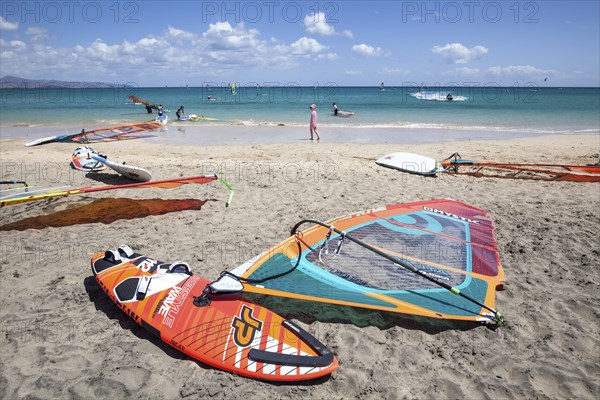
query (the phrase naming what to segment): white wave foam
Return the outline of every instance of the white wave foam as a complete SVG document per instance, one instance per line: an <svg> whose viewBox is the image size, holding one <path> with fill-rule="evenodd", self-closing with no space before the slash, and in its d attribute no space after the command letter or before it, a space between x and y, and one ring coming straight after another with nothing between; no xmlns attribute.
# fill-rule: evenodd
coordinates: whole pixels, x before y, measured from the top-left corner
<svg viewBox="0 0 600 400"><path fill-rule="evenodd" d="M465 101L469 98L467 96L455 95L452 96L452 100L449 100L447 97L450 92L431 92L421 91L423 92L410 93L410 95L420 100L439 101Z"/></svg>

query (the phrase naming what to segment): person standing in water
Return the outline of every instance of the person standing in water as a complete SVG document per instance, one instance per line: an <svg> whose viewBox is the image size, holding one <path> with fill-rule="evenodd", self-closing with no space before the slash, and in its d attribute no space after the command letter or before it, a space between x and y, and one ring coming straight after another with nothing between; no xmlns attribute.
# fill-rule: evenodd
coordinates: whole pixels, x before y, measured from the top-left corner
<svg viewBox="0 0 600 400"><path fill-rule="evenodd" d="M184 118L186 117L184 109L184 106L180 106L180 107L176 112L177 119Z"/></svg>
<svg viewBox="0 0 600 400"><path fill-rule="evenodd" d="M310 107L311 111L311 116L309 125L310 131L310 140L313 140L313 135L316 135L318 141L319 139L320 141L320 137L317 131L317 126L318 118L316 110L316 105L312 103Z"/></svg>

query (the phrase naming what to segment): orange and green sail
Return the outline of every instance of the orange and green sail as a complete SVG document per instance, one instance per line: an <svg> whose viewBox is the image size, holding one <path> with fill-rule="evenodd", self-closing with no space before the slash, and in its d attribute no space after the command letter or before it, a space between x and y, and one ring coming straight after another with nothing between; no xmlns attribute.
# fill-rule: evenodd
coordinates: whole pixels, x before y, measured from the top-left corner
<svg viewBox="0 0 600 400"><path fill-rule="evenodd" d="M437 318L484 322L502 325L504 318L495 308L495 290L503 285L505 278L501 265L492 220L486 217L486 211L460 202L445 199L394 205L344 216L325 223L312 220L301 221L293 228L291 237L229 273L244 283L244 291L272 295ZM313 223L310 228L300 231L299 227L306 223Z"/></svg>
<svg viewBox="0 0 600 400"><path fill-rule="evenodd" d="M9 193L3 191L0 195L0 207L47 199L51 198L68 196L87 193L129 188L151 188L170 189L189 184L205 184L217 180L224 184L229 191L229 196L226 203L227 207L231 203L234 191L226 182L214 174L197 176L183 177L144 182L140 182L118 185L95 186L80 188L73 188L66 186L23 191L18 193Z"/></svg>

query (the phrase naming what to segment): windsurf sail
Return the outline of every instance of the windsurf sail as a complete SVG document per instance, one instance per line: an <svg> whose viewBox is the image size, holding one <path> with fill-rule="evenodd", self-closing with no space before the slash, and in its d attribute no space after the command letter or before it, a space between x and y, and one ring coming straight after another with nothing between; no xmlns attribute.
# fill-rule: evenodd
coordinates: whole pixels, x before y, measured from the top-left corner
<svg viewBox="0 0 600 400"><path fill-rule="evenodd" d="M11 181L0 181L0 185L21 185L25 188L28 188L29 186L26 181L19 181L13 180ZM10 190L19 189L20 187L16 188L2 189L4 190Z"/></svg>
<svg viewBox="0 0 600 400"><path fill-rule="evenodd" d="M136 96L130 95L127 97L135 104L140 104L144 105L153 109L158 109L158 106L148 101Z"/></svg>
<svg viewBox="0 0 600 400"><path fill-rule="evenodd" d="M48 143L57 142L89 143L121 140L136 139L146 137L150 137L150 135L137 135L141 132L155 130L163 127L160 122L151 121L149 122L139 123L115 126L86 131L83 128L80 132L73 134L58 135L34 140L26 143L25 146L29 147Z"/></svg>
<svg viewBox="0 0 600 400"><path fill-rule="evenodd" d="M489 161L484 161L464 160L458 153L454 153L441 162L446 172L454 174L461 174L479 177L489 177L521 179L552 181L591 182L600 182L600 165L581 165L559 164L535 163L513 163Z"/></svg>
<svg viewBox="0 0 600 400"><path fill-rule="evenodd" d="M169 189L178 187L187 184L205 184L213 181L218 180L226 186L230 193L226 204L228 207L232 200L233 194L233 189L224 181L215 174L205 175L168 179L119 185L96 186L81 188L71 188L68 186L57 187L26 192L14 193L0 198L0 207L47 199L57 197L61 197L80 194L119 189L132 188L154 188Z"/></svg>
<svg viewBox="0 0 600 400"><path fill-rule="evenodd" d="M302 220L292 228L292 236L281 243L230 272L226 272L223 277L235 277L244 283L244 291L248 292L343 305L436 318L483 322L501 325L505 322L502 314L495 309L495 290L503 285L505 276L501 266L492 220L488 219L485 211L457 201L446 199L394 205L344 216L328 222ZM307 222L315 225L303 231L298 230ZM207 295L216 292L209 287Z"/></svg>
<svg viewBox="0 0 600 400"><path fill-rule="evenodd" d="M1 189L0 190L0 199L5 197L10 196L15 193L18 189L21 193L25 192L29 192L34 186L30 186L24 181L18 181L12 180L14 181L0 181L0 185L19 185L19 186Z"/></svg>

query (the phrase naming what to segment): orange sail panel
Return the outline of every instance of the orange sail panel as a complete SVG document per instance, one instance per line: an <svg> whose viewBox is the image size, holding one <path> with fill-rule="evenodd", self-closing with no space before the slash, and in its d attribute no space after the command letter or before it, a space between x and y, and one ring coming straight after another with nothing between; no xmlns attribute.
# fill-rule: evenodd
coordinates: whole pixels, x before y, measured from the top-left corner
<svg viewBox="0 0 600 400"><path fill-rule="evenodd" d="M513 163L489 161L484 161L464 160L457 152L440 163L448 173L468 175L478 177L487 177L552 181L591 182L600 182L600 165L581 165L559 164L535 163Z"/></svg>
<svg viewBox="0 0 600 400"><path fill-rule="evenodd" d="M209 175L204 175L188 177L168 179L134 183L121 185L94 186L90 187L67 189L64 187L40 189L29 192L25 192L15 193L5 196L0 199L0 207L28 202L41 200L56 197L68 196L78 194L129 188L144 188L148 187L163 188L175 188L187 184L205 184L214 181L218 179L216 175L213 174Z"/></svg>

